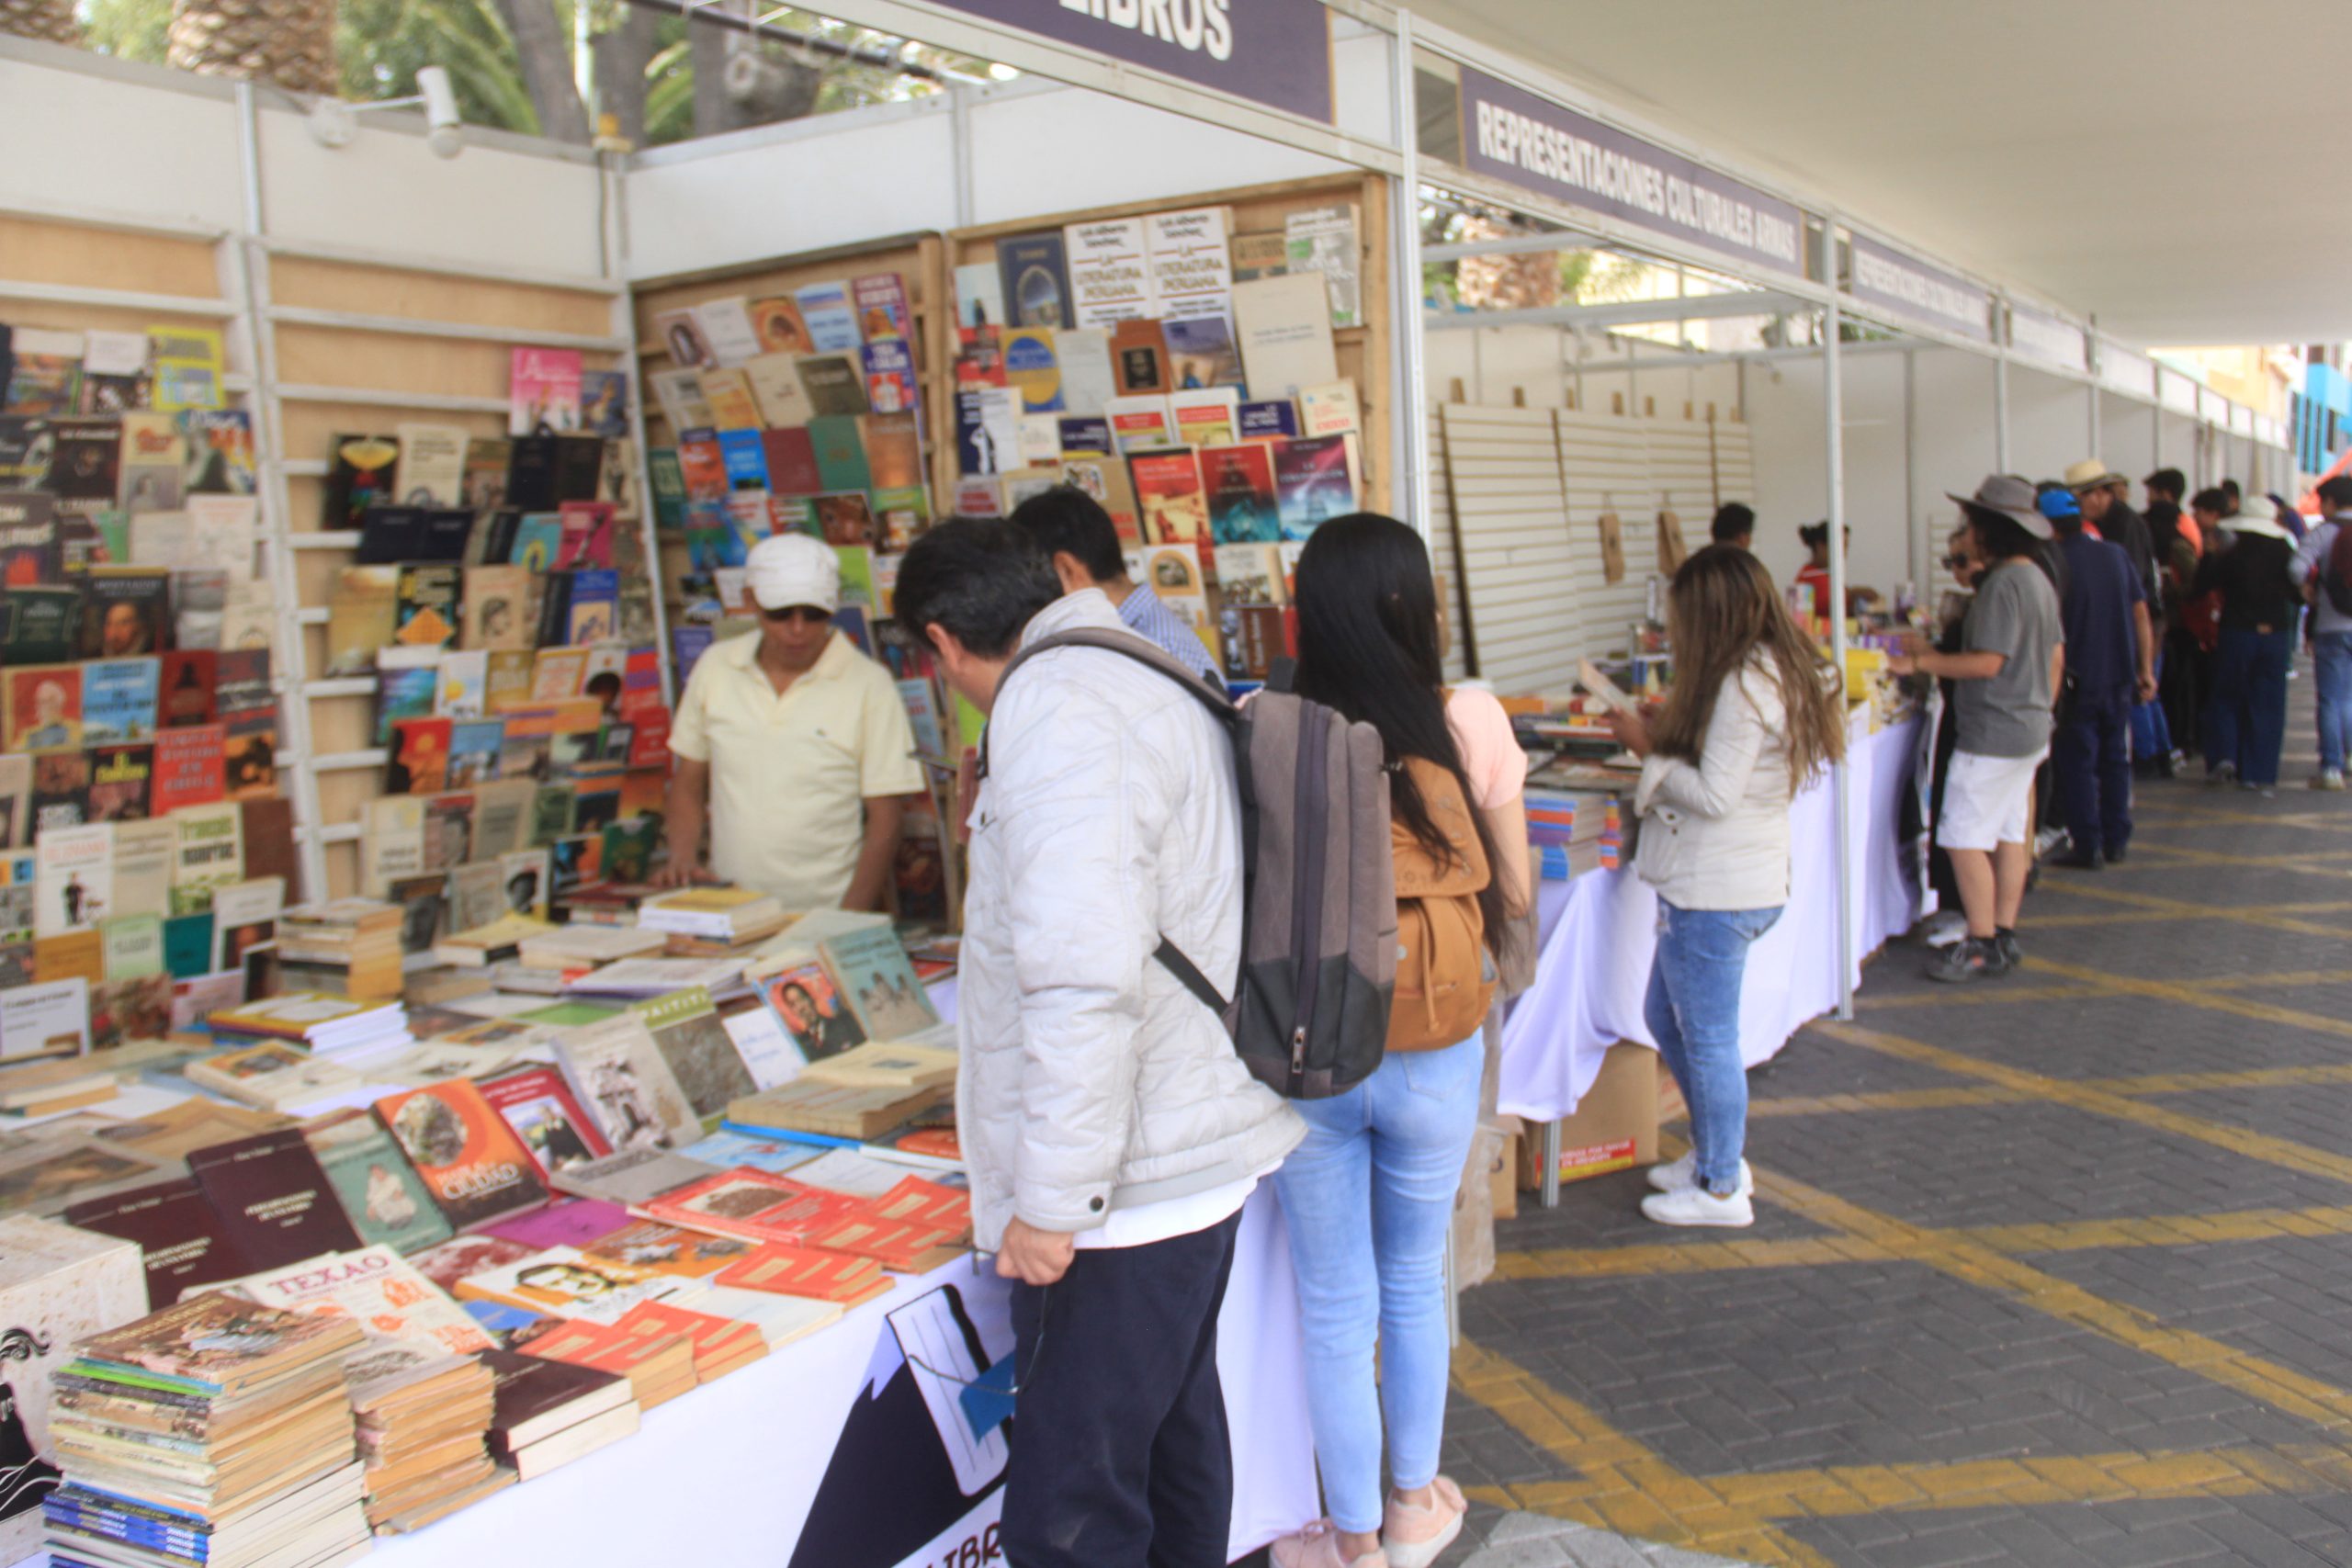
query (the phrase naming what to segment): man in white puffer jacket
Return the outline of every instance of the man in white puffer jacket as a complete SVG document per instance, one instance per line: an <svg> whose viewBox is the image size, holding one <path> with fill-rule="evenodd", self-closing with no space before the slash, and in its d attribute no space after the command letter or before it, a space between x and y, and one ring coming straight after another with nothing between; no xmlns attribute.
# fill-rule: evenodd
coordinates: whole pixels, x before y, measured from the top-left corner
<svg viewBox="0 0 2352 1568"><path fill-rule="evenodd" d="M989 716L987 776L973 805L957 1010L961 1053L957 1125L972 1189L977 1239L1014 1283L1018 1439L1012 1446L1000 1540L1013 1568L1223 1568L1232 1494L1229 1441L1216 1364L1216 1325L1244 1201L1304 1135L1301 1120L1246 1070L1218 1019L1152 956L1166 937L1230 996L1243 936L1240 816L1228 738L1194 695L1166 676L1103 649L1057 648L1026 660L1000 693L999 677L1022 646L1080 626L1132 636L1099 589L1068 595L1023 533L1002 521L952 521L919 538L900 565L894 613L903 628L935 649L949 684Z"/></svg>

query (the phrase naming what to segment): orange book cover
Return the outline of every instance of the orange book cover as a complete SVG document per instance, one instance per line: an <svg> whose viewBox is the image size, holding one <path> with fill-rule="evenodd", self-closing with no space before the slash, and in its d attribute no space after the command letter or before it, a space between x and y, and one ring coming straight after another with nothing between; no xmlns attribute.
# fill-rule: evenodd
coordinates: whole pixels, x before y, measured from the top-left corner
<svg viewBox="0 0 2352 1568"><path fill-rule="evenodd" d="M371 1108L415 1168L435 1202L456 1230L469 1230L546 1201L548 1195L532 1159L507 1123L470 1079L456 1078L388 1095Z"/></svg>
<svg viewBox="0 0 2352 1568"><path fill-rule="evenodd" d="M715 1283L855 1306L893 1288L876 1260L812 1248L763 1245L723 1269Z"/></svg>
<svg viewBox="0 0 2352 1568"><path fill-rule="evenodd" d="M689 1227L764 1242L804 1245L814 1229L834 1225L865 1212L865 1204L858 1200L751 1168L737 1168L706 1179L644 1202L642 1212L648 1216Z"/></svg>
<svg viewBox="0 0 2352 1568"><path fill-rule="evenodd" d="M1127 459L1138 505L1145 541L1151 544L1200 544L1210 537L1207 504L1199 463L1191 448L1162 452L1139 452Z"/></svg>
<svg viewBox="0 0 2352 1568"><path fill-rule="evenodd" d="M650 1408L685 1390L680 1387L663 1394L663 1387L684 1371L691 1384L692 1341L681 1336L630 1333L615 1325L569 1320L521 1347L525 1353L546 1359L559 1360L628 1378L641 1407Z"/></svg>
<svg viewBox="0 0 2352 1568"><path fill-rule="evenodd" d="M969 1192L910 1176L868 1205L875 1216L896 1223L927 1226L959 1240L969 1233L971 1224Z"/></svg>
<svg viewBox="0 0 2352 1568"><path fill-rule="evenodd" d="M699 1279L716 1275L749 1260L765 1248L740 1238L711 1235L654 1220L642 1220L608 1235L582 1248L591 1257L660 1274Z"/></svg>
<svg viewBox="0 0 2352 1568"><path fill-rule="evenodd" d="M766 1355L766 1342L757 1325L690 1310L664 1303L646 1303L633 1309L615 1325L621 1331L637 1337L661 1338L685 1337L692 1346L697 1377L707 1379L736 1369Z"/></svg>

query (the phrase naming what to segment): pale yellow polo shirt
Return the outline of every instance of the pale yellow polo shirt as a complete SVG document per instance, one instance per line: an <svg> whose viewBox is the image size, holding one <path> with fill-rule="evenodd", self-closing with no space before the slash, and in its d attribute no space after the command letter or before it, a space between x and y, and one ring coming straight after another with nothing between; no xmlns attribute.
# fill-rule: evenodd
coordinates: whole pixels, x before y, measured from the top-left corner
<svg viewBox="0 0 2352 1568"><path fill-rule="evenodd" d="M793 911L838 907L853 878L863 840L865 798L921 793L927 786L907 716L890 673L836 631L814 664L780 697L754 660L760 638L755 631L714 643L695 664L673 720L669 746L676 756L710 764L710 865L722 878L773 894Z"/></svg>

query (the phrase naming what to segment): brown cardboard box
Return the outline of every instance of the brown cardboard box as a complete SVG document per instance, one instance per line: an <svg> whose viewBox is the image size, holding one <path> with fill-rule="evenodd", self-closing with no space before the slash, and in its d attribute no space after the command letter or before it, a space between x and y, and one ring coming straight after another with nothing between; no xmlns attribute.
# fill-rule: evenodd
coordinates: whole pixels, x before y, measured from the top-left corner
<svg viewBox="0 0 2352 1568"><path fill-rule="evenodd" d="M1490 1122L1482 1122L1476 1127L1466 1164L1465 1179L1458 1187L1454 1203L1453 1241L1456 1289L1466 1289L1492 1276L1495 1265L1494 1213L1491 1199L1493 1183L1487 1174L1503 1166L1508 1140L1501 1128Z"/></svg>
<svg viewBox="0 0 2352 1568"><path fill-rule="evenodd" d="M1501 1149L1489 1172L1490 1201L1494 1217L1498 1220L1516 1217L1518 1211L1518 1173L1521 1158L1522 1127L1519 1118L1498 1114L1487 1120L1503 1134Z"/></svg>
<svg viewBox="0 0 2352 1568"><path fill-rule="evenodd" d="M1662 1062L1649 1047L1622 1042L1609 1049L1599 1076L1572 1115L1561 1121L1561 1181L1574 1181L1655 1162L1658 1156L1658 1093ZM1532 1123L1523 1130L1518 1163L1519 1185L1525 1190L1542 1187L1542 1127Z"/></svg>

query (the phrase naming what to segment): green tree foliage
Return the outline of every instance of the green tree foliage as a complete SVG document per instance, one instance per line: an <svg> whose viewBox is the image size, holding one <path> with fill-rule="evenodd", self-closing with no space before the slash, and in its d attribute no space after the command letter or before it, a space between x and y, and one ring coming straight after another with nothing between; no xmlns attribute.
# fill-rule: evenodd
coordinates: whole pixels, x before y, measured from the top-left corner
<svg viewBox="0 0 2352 1568"><path fill-rule="evenodd" d="M417 68L435 63L448 70L463 117L470 124L529 134L540 133L514 39L492 0L337 0L336 43L343 96L358 102L413 95ZM643 67L647 88L644 141L650 145L684 140L693 135L695 86L686 20L662 15L652 29L652 47ZM101 53L153 63L164 63L174 0L82 0L81 12L90 47ZM803 12L786 11L773 18L775 26L873 54L982 80L1011 74L987 63ZM880 64L811 54L825 74L813 108L816 113L917 96L939 90L939 85ZM562 39L591 44L617 26L626 0L537 0L555 8ZM569 60L564 69L576 78L582 74Z"/></svg>

